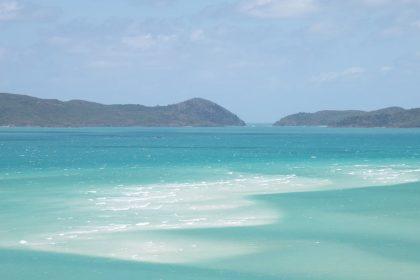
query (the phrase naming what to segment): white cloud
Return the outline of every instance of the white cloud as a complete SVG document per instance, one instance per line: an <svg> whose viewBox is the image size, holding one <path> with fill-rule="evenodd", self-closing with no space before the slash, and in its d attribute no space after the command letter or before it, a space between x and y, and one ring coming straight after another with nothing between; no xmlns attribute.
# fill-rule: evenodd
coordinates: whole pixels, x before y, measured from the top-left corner
<svg viewBox="0 0 420 280"><path fill-rule="evenodd" d="M177 3L179 1L175 0L125 0L128 2L134 5L146 6L159 7L166 7L171 6Z"/></svg>
<svg viewBox="0 0 420 280"><path fill-rule="evenodd" d="M130 47L138 49L147 49L154 46L156 42L155 41L151 34L145 34L147 35L143 35L131 36L122 38L122 43L127 46Z"/></svg>
<svg viewBox="0 0 420 280"><path fill-rule="evenodd" d="M69 43L72 41L69 38L61 36L53 36L48 39L48 42L54 45L64 45Z"/></svg>
<svg viewBox="0 0 420 280"><path fill-rule="evenodd" d="M167 66L160 61L166 61L166 58L173 49L175 43L179 42L177 35L173 35L145 33L119 32L127 35L116 34L113 36L105 36L96 32L90 31L84 34L58 34L47 39L47 43L57 51L66 53L77 58L81 59L85 68L99 70L111 70L117 68L129 68L136 64L135 61L141 61L142 67L155 67Z"/></svg>
<svg viewBox="0 0 420 280"><path fill-rule="evenodd" d="M420 0L357 0L360 2L368 6L377 7L386 5L391 4L420 4Z"/></svg>
<svg viewBox="0 0 420 280"><path fill-rule="evenodd" d="M60 15L61 11L58 7L50 6L45 6L41 5L31 2L12 0L0 0L0 22L13 21L19 20L32 21L38 21L55 20Z"/></svg>
<svg viewBox="0 0 420 280"><path fill-rule="evenodd" d="M202 29L198 29L193 31L192 31L190 35L190 40L194 42L200 41L204 39L204 31Z"/></svg>
<svg viewBox="0 0 420 280"><path fill-rule="evenodd" d="M69 53L74 54L87 54L92 53L97 51L97 44L91 40L63 36L59 35L60 36L53 36L49 38L48 37L47 43L55 47L61 48L62 49Z"/></svg>
<svg viewBox="0 0 420 280"><path fill-rule="evenodd" d="M311 78L310 81L314 83L323 83L349 79L351 78L355 78L359 77L365 73L366 71L364 68L360 67L351 67L342 71L334 72L325 72Z"/></svg>
<svg viewBox="0 0 420 280"><path fill-rule="evenodd" d="M316 11L319 8L315 0L249 0L240 4L240 11L251 16L262 18L286 18L303 16Z"/></svg>
<svg viewBox="0 0 420 280"><path fill-rule="evenodd" d="M161 46L163 44L169 43L169 42L174 40L175 39L175 35L159 35L155 36L151 34L144 34L146 35L141 35L127 36L122 38L121 42L128 47L135 49L144 50L146 50Z"/></svg>
<svg viewBox="0 0 420 280"><path fill-rule="evenodd" d="M0 21L7 21L16 19L19 15L19 11L20 12L22 8L20 4L16 1L0 1Z"/></svg>
<svg viewBox="0 0 420 280"><path fill-rule="evenodd" d="M393 67L391 66L385 65L384 67L383 65L380 69L381 72L383 73L387 73L393 70Z"/></svg>
<svg viewBox="0 0 420 280"><path fill-rule="evenodd" d="M386 37L395 37L399 36L406 35L411 31L418 32L420 29L420 20L413 20L415 21L408 19L404 20L401 20L397 22L393 25L383 29L380 34Z"/></svg>
<svg viewBox="0 0 420 280"><path fill-rule="evenodd" d="M317 22L315 23L314 23L308 27L308 32L312 34L325 35L332 35L340 33L342 28L335 24L328 22Z"/></svg>
<svg viewBox="0 0 420 280"><path fill-rule="evenodd" d="M0 46L0 60L2 60L6 55L7 50L5 48L1 48Z"/></svg>
<svg viewBox="0 0 420 280"><path fill-rule="evenodd" d="M390 2L390 0L361 0L362 3L367 5L370 6L380 6L386 4Z"/></svg>
<svg viewBox="0 0 420 280"><path fill-rule="evenodd" d="M385 28L381 33L383 36L388 37L398 36L402 34L403 34L404 29L400 26L390 26L392 27Z"/></svg>
<svg viewBox="0 0 420 280"><path fill-rule="evenodd" d="M415 20L417 21L414 21L411 25L415 28L420 30L420 20Z"/></svg>
<svg viewBox="0 0 420 280"><path fill-rule="evenodd" d="M90 68L99 69L107 69L119 67L124 67L129 66L129 63L125 61L117 60L113 59L115 60L107 59L109 60L103 59L96 59L98 60L89 61L86 65L86 67Z"/></svg>

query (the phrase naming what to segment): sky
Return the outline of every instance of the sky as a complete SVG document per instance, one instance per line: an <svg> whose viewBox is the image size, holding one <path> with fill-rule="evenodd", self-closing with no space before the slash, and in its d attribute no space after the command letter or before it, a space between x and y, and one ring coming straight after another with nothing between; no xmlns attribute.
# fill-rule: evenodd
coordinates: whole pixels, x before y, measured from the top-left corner
<svg viewBox="0 0 420 280"><path fill-rule="evenodd" d="M209 99L231 110L248 122L272 122L288 114L304 111L311 112L326 109L376 109L389 106L420 107L420 0L194 0L0 0L0 92L17 93L64 100L81 99L105 103L134 103L148 105L165 105L196 97Z"/></svg>

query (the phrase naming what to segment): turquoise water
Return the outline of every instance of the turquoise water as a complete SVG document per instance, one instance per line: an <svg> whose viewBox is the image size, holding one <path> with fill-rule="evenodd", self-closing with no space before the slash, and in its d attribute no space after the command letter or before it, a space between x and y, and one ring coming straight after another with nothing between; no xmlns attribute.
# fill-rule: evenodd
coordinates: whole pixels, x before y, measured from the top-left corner
<svg viewBox="0 0 420 280"><path fill-rule="evenodd" d="M416 279L420 273L420 137L419 129L342 129L320 128L281 128L259 126L239 128L118 128L58 129L0 128L0 279L313 279Z"/></svg>

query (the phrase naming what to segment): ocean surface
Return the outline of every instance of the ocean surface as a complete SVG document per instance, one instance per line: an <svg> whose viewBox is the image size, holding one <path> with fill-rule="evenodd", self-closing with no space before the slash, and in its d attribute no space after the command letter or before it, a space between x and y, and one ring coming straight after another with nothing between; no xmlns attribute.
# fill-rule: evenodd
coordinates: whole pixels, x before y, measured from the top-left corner
<svg viewBox="0 0 420 280"><path fill-rule="evenodd" d="M234 128L90 128L82 129L0 128L0 279L63 279L119 279L314 279L318 280L363 279L420 279L420 129L348 129L253 126Z"/></svg>

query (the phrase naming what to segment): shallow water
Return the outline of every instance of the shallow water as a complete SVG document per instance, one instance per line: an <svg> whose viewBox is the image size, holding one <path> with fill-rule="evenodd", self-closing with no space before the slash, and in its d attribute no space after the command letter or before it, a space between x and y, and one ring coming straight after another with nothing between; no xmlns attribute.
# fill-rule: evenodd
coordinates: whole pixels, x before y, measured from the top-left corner
<svg viewBox="0 0 420 280"><path fill-rule="evenodd" d="M420 229L417 222L420 216L420 129L340 129L318 128L277 128L260 126L240 128L104 128L82 129L40 129L0 128L0 279L130 279L135 276L156 279L415 279L420 273Z"/></svg>

